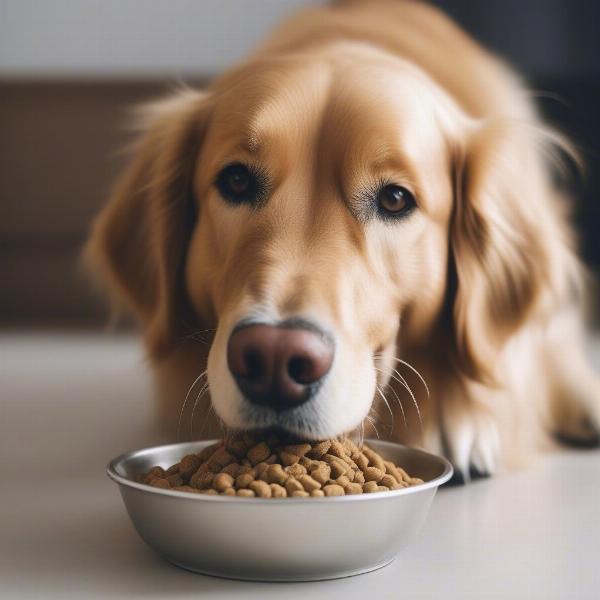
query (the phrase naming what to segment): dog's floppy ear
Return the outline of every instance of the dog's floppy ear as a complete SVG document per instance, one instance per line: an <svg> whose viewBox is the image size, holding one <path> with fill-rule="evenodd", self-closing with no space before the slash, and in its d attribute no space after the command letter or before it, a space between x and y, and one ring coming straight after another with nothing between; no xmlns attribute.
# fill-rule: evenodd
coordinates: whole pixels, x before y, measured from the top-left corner
<svg viewBox="0 0 600 600"><path fill-rule="evenodd" d="M547 149L561 138L540 127L513 122L491 122L474 126L456 170L456 197L450 237L452 267L455 276L452 305L455 350L460 368L470 377L484 383L497 383L493 370L501 347L544 299L559 295L569 283L568 265L576 266L567 233L560 220L546 162Z"/></svg>
<svg viewBox="0 0 600 600"><path fill-rule="evenodd" d="M121 178L109 202L94 222L90 239L85 250L85 257L115 292L117 299L133 311L145 327L147 346L152 354L161 355L184 329L189 316L182 283L182 271L186 249L195 219L195 206L192 189L192 179L209 111L207 97L203 92L184 90L167 99L144 107L141 112L143 133L135 147L133 160Z"/></svg>

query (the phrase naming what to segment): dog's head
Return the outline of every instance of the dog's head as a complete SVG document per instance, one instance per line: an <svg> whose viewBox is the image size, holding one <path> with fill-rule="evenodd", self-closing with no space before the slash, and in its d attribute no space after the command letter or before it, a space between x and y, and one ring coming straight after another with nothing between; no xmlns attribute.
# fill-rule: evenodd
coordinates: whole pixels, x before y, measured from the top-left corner
<svg viewBox="0 0 600 600"><path fill-rule="evenodd" d="M428 345L437 331L435 353L472 378L484 380L493 376L495 351L532 308L552 279L552 252L547 236L560 235L544 212L544 177L534 133L526 127L504 122L481 122L466 115L443 89L416 68L379 51L356 44L311 56L256 60L222 78L206 92L186 91L150 108L148 125L132 165L95 225L89 250L115 287L143 321L148 347L157 361L193 330L217 327L207 364L213 406L222 420L234 429L277 426L308 437L331 437L358 426L369 411L378 386L387 383L398 342L406 346Z"/></svg>

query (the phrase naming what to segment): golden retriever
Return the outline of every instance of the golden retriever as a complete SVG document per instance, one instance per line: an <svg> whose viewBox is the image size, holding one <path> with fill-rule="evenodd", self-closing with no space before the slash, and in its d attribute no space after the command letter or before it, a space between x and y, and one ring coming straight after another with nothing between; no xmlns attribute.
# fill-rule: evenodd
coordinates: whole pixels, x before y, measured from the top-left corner
<svg viewBox="0 0 600 600"><path fill-rule="evenodd" d="M278 428L309 438L329 437L370 426L393 429L391 437L447 454L465 479L473 472L491 475L505 459L520 458L555 434L579 441L595 441L600 429L600 384L584 357L581 318L583 277L563 208L567 200L554 176L556 157L569 148L563 138L540 122L528 94L516 76L435 8L414 0L344 1L304 10L280 26L246 61L224 74L203 91L184 90L144 110L144 129L134 159L94 226L86 252L116 295L140 318L164 413L189 419L192 405L206 419L207 386L217 419L231 429Z"/></svg>

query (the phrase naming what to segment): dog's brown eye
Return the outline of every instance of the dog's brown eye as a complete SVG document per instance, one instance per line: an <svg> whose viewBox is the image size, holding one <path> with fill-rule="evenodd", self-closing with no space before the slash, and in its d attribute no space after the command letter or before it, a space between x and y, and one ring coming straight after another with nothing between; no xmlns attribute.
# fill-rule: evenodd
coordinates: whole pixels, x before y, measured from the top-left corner
<svg viewBox="0 0 600 600"><path fill-rule="evenodd" d="M392 184L389 184L382 187L379 191L377 197L378 207L385 216L390 216L395 217L405 215L413 209L416 204L412 193L404 187Z"/></svg>
<svg viewBox="0 0 600 600"><path fill-rule="evenodd" d="M230 202L237 204L244 203L249 203L256 204L261 199L265 189L265 185L262 175L246 165L239 163L235 163L227 166L219 173L216 179L215 184L222 197Z"/></svg>

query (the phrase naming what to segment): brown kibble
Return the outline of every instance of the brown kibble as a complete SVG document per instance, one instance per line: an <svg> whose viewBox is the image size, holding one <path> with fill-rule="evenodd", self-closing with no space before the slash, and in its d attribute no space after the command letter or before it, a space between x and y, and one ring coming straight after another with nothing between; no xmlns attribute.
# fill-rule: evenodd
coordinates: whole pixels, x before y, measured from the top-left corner
<svg viewBox="0 0 600 600"><path fill-rule="evenodd" d="M244 473L235 478L235 485L236 489L240 489L247 488L255 479L252 473Z"/></svg>
<svg viewBox="0 0 600 600"><path fill-rule="evenodd" d="M337 484L345 488L350 484L350 480L346 475L342 475L335 480Z"/></svg>
<svg viewBox="0 0 600 600"><path fill-rule="evenodd" d="M424 483L417 477L411 477L403 469L384 459L370 448L364 445L362 451L349 439L321 441L311 444L305 442L284 444L293 440L288 436L284 438L276 434L269 434L261 439L258 434L244 434L208 446L199 453L183 456L181 460L165 469L159 466L152 467L147 473L136 476L136 480L154 487L192 493L248 497L272 498L299 497L318 497L380 492L399 489Z"/></svg>
<svg viewBox="0 0 600 600"><path fill-rule="evenodd" d="M286 489L282 486L278 484L274 483L270 484L270 486L273 499L274 498L283 498L287 497L287 493Z"/></svg>
<svg viewBox="0 0 600 600"><path fill-rule="evenodd" d="M398 481L391 475L387 474L383 476L379 482L380 485L383 485L391 489L396 489L393 487L398 485Z"/></svg>
<svg viewBox="0 0 600 600"><path fill-rule="evenodd" d="M335 484L329 484L324 487L323 490L325 494L325 496L340 496L345 494L345 491L343 487L339 485Z"/></svg>
<svg viewBox="0 0 600 600"><path fill-rule="evenodd" d="M363 453L368 459L370 465L376 467L385 474L385 465L382 457L372 450L372 449L365 445L363 448Z"/></svg>
<svg viewBox="0 0 600 600"><path fill-rule="evenodd" d="M347 455L346 449L344 447L339 441L335 440L331 441L331 446L328 452L331 455L336 456L344 461L346 459Z"/></svg>
<svg viewBox="0 0 600 600"><path fill-rule="evenodd" d="M368 493L373 493L379 491L377 482L373 481L367 481L363 486L363 492Z"/></svg>
<svg viewBox="0 0 600 600"><path fill-rule="evenodd" d="M220 473L214 476L213 483L214 488L221 492L225 491L225 489L232 487L234 483L234 478L230 475L226 473Z"/></svg>
<svg viewBox="0 0 600 600"><path fill-rule="evenodd" d="M211 472L217 473L223 468L235 461L235 457L224 448L218 448L208 461L208 467Z"/></svg>
<svg viewBox="0 0 600 600"><path fill-rule="evenodd" d="M206 462L215 452L218 448L222 447L222 442L218 442L209 446L208 446L201 451L197 456L200 463Z"/></svg>
<svg viewBox="0 0 600 600"><path fill-rule="evenodd" d="M286 481L289 475L285 472L280 464L273 464L268 467L263 474L267 475L266 476L266 481L271 484L277 484L281 485Z"/></svg>
<svg viewBox="0 0 600 600"><path fill-rule="evenodd" d="M170 489L171 487L167 479L156 477L154 477L149 483L150 485L154 487L166 489Z"/></svg>
<svg viewBox="0 0 600 600"><path fill-rule="evenodd" d="M190 481L190 485L198 489L208 489L212 484L214 474L210 472L204 472L199 470L191 477Z"/></svg>
<svg viewBox="0 0 600 600"><path fill-rule="evenodd" d="M235 439L230 441L227 445L227 450L238 458L242 458L245 456L247 449L246 445L243 440L239 439Z"/></svg>
<svg viewBox="0 0 600 600"><path fill-rule="evenodd" d="M180 475L178 474L180 473L174 473L174 474L167 476L166 479L172 488L173 487L177 487L183 485L184 481Z"/></svg>
<svg viewBox="0 0 600 600"><path fill-rule="evenodd" d="M201 461L198 455L193 454L189 454L182 458L179 464L179 472L183 479L188 479L197 471L201 464Z"/></svg>
<svg viewBox="0 0 600 600"><path fill-rule="evenodd" d="M256 480L249 484L248 488L255 492L256 496L264 498L270 498L272 494L269 484L263 481L258 481Z"/></svg>
<svg viewBox="0 0 600 600"><path fill-rule="evenodd" d="M299 459L299 456L283 451L282 450L279 454L280 458L281 461L284 466L290 466L298 463Z"/></svg>
<svg viewBox="0 0 600 600"><path fill-rule="evenodd" d="M235 479L240 473L240 469L243 468L239 464L234 462L230 464L223 468L221 472L230 475Z"/></svg>
<svg viewBox="0 0 600 600"><path fill-rule="evenodd" d="M304 491L302 484L296 479L294 477L290 476L285 484L285 488L289 497L296 491L300 491L300 490Z"/></svg>
<svg viewBox="0 0 600 600"><path fill-rule="evenodd" d="M298 480L306 491L311 492L316 489L321 489L321 484L312 477L307 474L301 476Z"/></svg>
<svg viewBox="0 0 600 600"><path fill-rule="evenodd" d="M303 457L303 456L312 449L311 445L307 443L303 444L291 445L284 446L282 450L290 454L293 454L299 457Z"/></svg>
<svg viewBox="0 0 600 600"><path fill-rule="evenodd" d="M249 449L247 453L247 457L253 465L257 465L257 464L266 460L271 454L270 449L265 442L261 442Z"/></svg>
<svg viewBox="0 0 600 600"><path fill-rule="evenodd" d="M311 471L310 476L322 485L324 485L329 480L331 473L331 469L329 465L323 463L315 469Z"/></svg>
<svg viewBox="0 0 600 600"><path fill-rule="evenodd" d="M360 470L363 472L368 468L369 464L369 459L362 453L360 453L358 457L355 461Z"/></svg>
<svg viewBox="0 0 600 600"><path fill-rule="evenodd" d="M295 464L285 468L284 470L287 474L296 478L297 478L307 473L307 471L305 467L299 464Z"/></svg>
<svg viewBox="0 0 600 600"><path fill-rule="evenodd" d="M385 473L376 467L368 467L364 473L365 479L367 482L370 481L380 482Z"/></svg>
<svg viewBox="0 0 600 600"><path fill-rule="evenodd" d="M290 495L293 497L310 497L310 494L307 492L303 490L296 490Z"/></svg>
<svg viewBox="0 0 600 600"><path fill-rule="evenodd" d="M344 488L347 495L348 494L353 495L358 494L362 494L363 492L363 487L361 484L357 483L350 483Z"/></svg>
<svg viewBox="0 0 600 600"><path fill-rule="evenodd" d="M165 475L168 476L179 473L180 467L180 463L176 463L168 468L165 472Z"/></svg>

